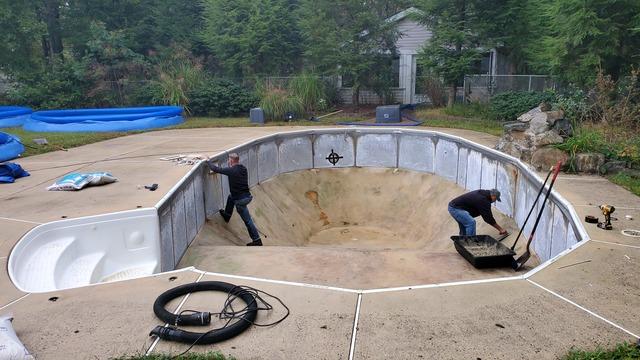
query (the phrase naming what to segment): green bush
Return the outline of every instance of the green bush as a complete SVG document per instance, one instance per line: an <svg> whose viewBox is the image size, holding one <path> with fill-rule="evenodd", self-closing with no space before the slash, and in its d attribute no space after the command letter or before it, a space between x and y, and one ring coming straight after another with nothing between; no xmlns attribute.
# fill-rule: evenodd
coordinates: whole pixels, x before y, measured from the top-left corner
<svg viewBox="0 0 640 360"><path fill-rule="evenodd" d="M86 76L86 68L85 63L70 61L64 62L57 62L53 66L38 73L20 77L16 79L17 86L9 91L7 95L11 103L27 106L36 109L52 109L86 107L102 105L102 99L89 96L89 91L93 86L92 80Z"/></svg>
<svg viewBox="0 0 640 360"><path fill-rule="evenodd" d="M247 113L251 108L256 106L259 100L256 94L227 80L212 80L204 82L192 90L188 94L190 111L195 115L202 115L220 117L230 116Z"/></svg>
<svg viewBox="0 0 640 360"><path fill-rule="evenodd" d="M325 88L323 82L318 76L308 73L303 73L292 78L289 83L288 89L290 93L296 96L301 100L306 112L325 111L328 105L325 93Z"/></svg>
<svg viewBox="0 0 640 360"><path fill-rule="evenodd" d="M561 359L564 360L623 360L640 359L640 348L636 345L628 343L623 343L618 345L613 349L605 349L599 348L593 351L571 350L566 356Z"/></svg>
<svg viewBox="0 0 640 360"><path fill-rule="evenodd" d="M554 103L555 99L555 94L551 92L505 92L492 97L489 109L489 115L492 119L500 121L512 121L516 120L518 116L528 111L537 106L542 102Z"/></svg>
<svg viewBox="0 0 640 360"><path fill-rule="evenodd" d="M285 115L290 112L295 114L297 116L302 116L304 113L304 105L302 101L298 96L290 95L287 91L280 89L270 89L265 92L260 102L260 106L264 112L267 120L285 120Z"/></svg>

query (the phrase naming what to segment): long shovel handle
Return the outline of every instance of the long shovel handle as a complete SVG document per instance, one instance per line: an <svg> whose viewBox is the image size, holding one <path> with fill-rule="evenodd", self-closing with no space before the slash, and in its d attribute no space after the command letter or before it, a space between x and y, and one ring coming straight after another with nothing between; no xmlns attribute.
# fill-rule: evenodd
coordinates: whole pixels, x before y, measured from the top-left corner
<svg viewBox="0 0 640 360"><path fill-rule="evenodd" d="M552 173L553 173L554 167L552 167L549 171L546 177L542 186L539 191L533 204L523 224L521 227L519 232L515 241L511 247L511 250L514 250L525 227L530 217L533 212L538 201L543 191L544 190L548 180Z"/></svg>
<svg viewBox="0 0 640 360"><path fill-rule="evenodd" d="M553 177L548 190L543 201L535 223L527 243L526 251L521 257L516 260L516 270L520 269L529 258L530 256L530 245L533 241L534 235L543 213L545 205L549 197L558 174L562 164L560 160L554 169Z"/></svg>

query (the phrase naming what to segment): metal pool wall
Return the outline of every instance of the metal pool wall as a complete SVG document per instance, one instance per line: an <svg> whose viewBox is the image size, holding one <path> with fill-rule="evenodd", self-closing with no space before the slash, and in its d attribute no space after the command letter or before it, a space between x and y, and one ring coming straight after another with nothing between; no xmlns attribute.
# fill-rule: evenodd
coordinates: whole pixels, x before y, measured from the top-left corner
<svg viewBox="0 0 640 360"><path fill-rule="evenodd" d="M431 173L451 181L468 190L496 188L502 192L502 201L496 204L497 209L514 219L521 227L542 183L541 179L522 162L492 149L474 143L462 138L432 131L387 129L350 129L335 129L307 130L267 136L228 150L213 159L219 164L225 164L229 152L238 152L242 163L248 168L250 187L283 173L314 168L371 167L400 168L415 171ZM173 270L204 224L205 217L212 216L223 206L229 192L228 183L225 176L211 175L204 163L191 170L157 205L160 226L161 258L162 271ZM550 203L544 210L533 246L542 262L552 259L588 237L575 212L566 200L553 191L549 199ZM534 221L530 221L523 232L527 237ZM339 161L335 164L329 161L332 152Z"/></svg>

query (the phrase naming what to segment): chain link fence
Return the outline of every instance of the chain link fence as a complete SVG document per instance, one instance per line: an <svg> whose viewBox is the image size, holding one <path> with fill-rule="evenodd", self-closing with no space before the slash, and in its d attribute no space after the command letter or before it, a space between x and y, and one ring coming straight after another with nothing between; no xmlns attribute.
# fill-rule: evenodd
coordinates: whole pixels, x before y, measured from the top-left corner
<svg viewBox="0 0 640 360"><path fill-rule="evenodd" d="M472 102L489 102L492 96L503 92L512 91L535 91L539 92L551 89L556 89L557 85L551 77L546 75L466 75L464 78L463 91L463 100L465 103Z"/></svg>

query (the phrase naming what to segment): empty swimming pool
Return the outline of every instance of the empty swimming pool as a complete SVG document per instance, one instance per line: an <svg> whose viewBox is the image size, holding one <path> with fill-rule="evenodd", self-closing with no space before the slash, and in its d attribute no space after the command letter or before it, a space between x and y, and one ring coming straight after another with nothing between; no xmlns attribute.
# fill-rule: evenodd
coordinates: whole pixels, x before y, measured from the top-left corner
<svg viewBox="0 0 640 360"><path fill-rule="evenodd" d="M92 283L126 277L127 269L135 269L130 276L138 276L193 265L203 270L232 274L354 288L373 288L480 279L515 275L511 269L477 271L457 255L448 237L458 229L446 212L446 202L466 190L496 187L502 192L502 202L496 204L495 215L513 232L522 224L541 183L540 179L522 163L503 154L460 138L430 131L389 129L341 129L308 130L272 135L246 143L218 155L215 160L225 163L228 152L237 152L248 169L255 200L250 206L266 245L280 245L252 249L244 247L246 232L237 218L224 225L217 213L229 192L224 176L210 174L204 164L197 165L152 209L139 210L153 213L156 224L134 236L126 228L124 220L109 222L109 232L123 235L116 239L99 235L104 227L95 227L95 237L124 245L109 248L133 251L145 248L150 255L117 257L119 261L111 261L108 255L99 263L116 264L95 276L67 277L63 285L39 279L27 283L27 252L14 250L9 260L10 274L17 286L28 291L43 291ZM587 238L571 206L554 192L543 215L533 247L541 265L565 253ZM54 236L25 237L22 241L36 248L69 236L91 223L89 218L86 223L56 231ZM65 260L56 263L60 273L74 273L73 251L66 251ZM79 243L93 239L77 237L77 249L86 249ZM495 234L495 230L481 226L480 232ZM139 243L143 238L145 246L126 248ZM135 216L136 209L126 216ZM530 269L539 262L530 262Z"/></svg>

